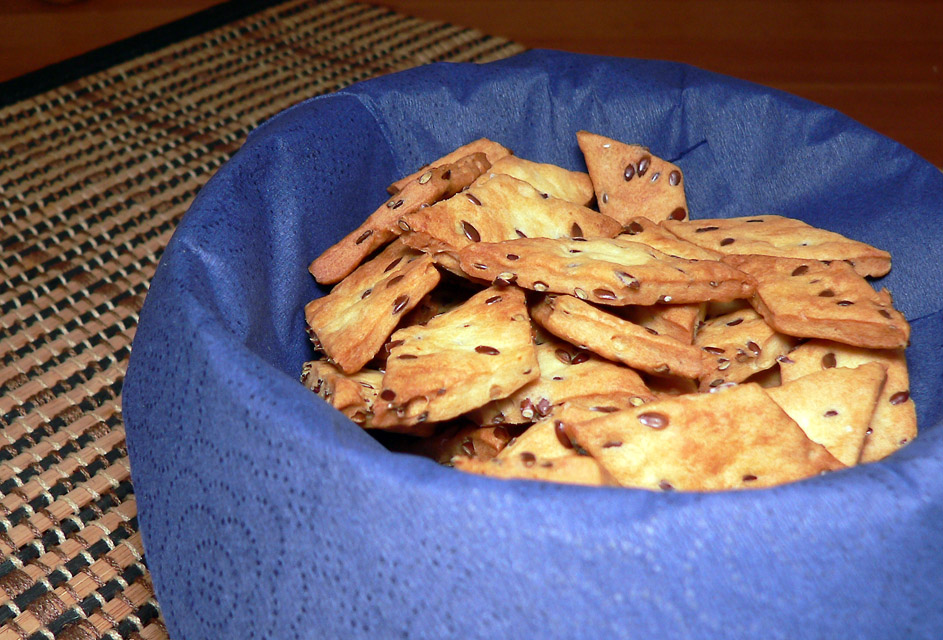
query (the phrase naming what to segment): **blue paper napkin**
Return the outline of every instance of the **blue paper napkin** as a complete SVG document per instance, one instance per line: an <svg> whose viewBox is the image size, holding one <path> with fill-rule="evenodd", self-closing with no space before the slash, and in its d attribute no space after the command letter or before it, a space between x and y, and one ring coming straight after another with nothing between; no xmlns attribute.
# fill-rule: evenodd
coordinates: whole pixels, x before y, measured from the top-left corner
<svg viewBox="0 0 943 640"><path fill-rule="evenodd" d="M914 153L833 111L770 89L677 64L535 51L489 65L437 64L373 80L299 104L260 127L199 194L165 252L142 312L124 392L124 415L147 560L171 637L177 640L204 638L938 638L943 631L943 430L943 175ZM297 382L301 364L313 355L304 332L303 305L323 292L306 272L307 263L362 221L383 199L386 184L466 142L485 135L527 159L584 169L574 133L581 129L640 144L683 167L692 218L771 214L795 217L891 251L894 269L882 281L912 324L912 345L907 352L921 431L918 440L884 461L769 490L698 494L599 489L491 479L461 474L422 458L390 453Z"/></svg>

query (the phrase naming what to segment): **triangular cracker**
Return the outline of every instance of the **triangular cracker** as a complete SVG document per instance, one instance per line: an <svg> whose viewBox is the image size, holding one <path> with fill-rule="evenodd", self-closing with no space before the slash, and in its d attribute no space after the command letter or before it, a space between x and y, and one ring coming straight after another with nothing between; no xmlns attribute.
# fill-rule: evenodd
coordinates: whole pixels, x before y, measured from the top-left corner
<svg viewBox="0 0 943 640"><path fill-rule="evenodd" d="M460 307L431 319L425 326L406 327L393 334L393 343L373 424L384 426L396 424L407 425L447 420L479 407L492 400L505 397L540 375L532 340L531 327L522 290L515 288L490 288L476 294Z"/></svg>
<svg viewBox="0 0 943 640"><path fill-rule="evenodd" d="M861 276L883 276L890 270L890 254L865 243L849 239L840 234L811 226L799 220L775 215L759 215L755 216L724 219L705 219L682 222L668 221L664 223L665 227L677 236L708 249L730 255L762 255L812 259L825 261L848 260Z"/></svg>
<svg viewBox="0 0 943 640"><path fill-rule="evenodd" d="M456 162L431 169L404 185L403 189L384 203L357 228L331 247L309 265L309 271L319 283L325 284L338 282L352 272L360 262L376 250L403 232L396 222L404 215L430 205L444 198L450 197L470 184L490 166L483 152L459 158Z"/></svg>
<svg viewBox="0 0 943 640"><path fill-rule="evenodd" d="M653 334L643 327L601 310L572 296L560 295L549 295L531 308L531 315L544 329L574 344L582 345L605 358L623 363L633 368L656 374L696 378L700 376L703 369L703 352L695 346L683 343L667 336Z"/></svg>
<svg viewBox="0 0 943 640"><path fill-rule="evenodd" d="M809 439L799 427L757 384L744 384L714 393L689 395L656 401L631 410L621 411L569 428L571 439L585 449L623 485L659 490L717 490L773 486L844 467L825 448Z"/></svg>
<svg viewBox="0 0 943 640"><path fill-rule="evenodd" d="M403 315L415 306L439 281L439 274L430 256L408 248L399 241L394 241L375 258L359 267L332 290L329 294L308 303L305 308L305 316L315 348L320 349L346 373L353 373L365 365L380 349Z"/></svg>
<svg viewBox="0 0 943 640"><path fill-rule="evenodd" d="M665 219L684 220L687 216L687 208L682 171L679 167L656 156L643 146L626 144L603 136L580 130L577 134L578 143L583 153L595 190L600 211L626 224L635 216L641 216L657 222Z"/></svg>
<svg viewBox="0 0 943 640"><path fill-rule="evenodd" d="M432 253L455 254L463 247L481 242L494 242L523 237L613 237L621 230L621 225L610 218L590 209L543 194L529 184L506 175L496 175L446 200L401 218L399 223L407 232L403 238L410 246Z"/></svg>
<svg viewBox="0 0 943 640"><path fill-rule="evenodd" d="M911 329L904 316L892 307L889 292L878 292L846 262L838 261L828 263L812 260L752 255L748 256L726 256L724 261L753 276L758 284L751 303L770 325L781 333L798 337L820 338L868 348L894 348L907 346Z"/></svg>
<svg viewBox="0 0 943 640"><path fill-rule="evenodd" d="M748 307L707 321L698 329L694 344L705 352L705 371L701 378L700 389L704 391L728 382L741 382L753 375L776 366L778 358L788 353L797 343L796 339L776 332L754 309Z"/></svg>
<svg viewBox="0 0 943 640"><path fill-rule="evenodd" d="M711 300L729 300L748 296L754 291L752 277L721 262L686 260L669 256L643 244L620 239L593 238L580 240L572 239L526 238L495 243L482 242L469 245L459 252L460 268L472 277L490 281L511 282L528 289L574 295L582 299L609 305L649 305L659 303L690 303Z"/></svg>
<svg viewBox="0 0 943 640"><path fill-rule="evenodd" d="M856 367L871 362L876 362L886 367L887 379L877 403L859 461L863 463L880 460L916 438L918 431L914 401L910 397L909 377L904 350L876 350L864 349L822 340L815 340L803 344L780 361L780 368L784 384L815 372L836 367Z"/></svg>
<svg viewBox="0 0 943 640"><path fill-rule="evenodd" d="M502 158L493 165L487 174L505 174L528 183L538 190L551 196L583 206L589 206L595 198L592 181L585 172L571 171L552 164L534 162L511 155Z"/></svg>
<svg viewBox="0 0 943 640"><path fill-rule="evenodd" d="M810 439L826 447L830 453L847 466L854 466L858 462L877 401L886 379L886 367L876 362L870 362L855 368L838 367L815 372L774 388L766 389L769 395L803 430Z"/></svg>

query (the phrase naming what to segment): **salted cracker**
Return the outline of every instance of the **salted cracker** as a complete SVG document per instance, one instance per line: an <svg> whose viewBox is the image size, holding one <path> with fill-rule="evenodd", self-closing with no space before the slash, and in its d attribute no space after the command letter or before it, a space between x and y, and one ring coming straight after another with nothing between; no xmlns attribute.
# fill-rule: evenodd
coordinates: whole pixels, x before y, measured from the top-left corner
<svg viewBox="0 0 943 640"><path fill-rule="evenodd" d="M642 216L636 216L628 219L620 235L631 241L645 244L671 256L688 259L707 260L720 260L724 254L698 245L681 238L667 230L665 223L657 223Z"/></svg>
<svg viewBox="0 0 943 640"><path fill-rule="evenodd" d="M876 405L859 461L863 463L876 461L882 459L915 439L918 433L915 405L910 395L910 384L904 349L880 350L859 348L823 340L812 340L801 345L780 361L780 370L784 384L813 373L838 367L857 367L874 361L885 367L887 378Z"/></svg>
<svg viewBox="0 0 943 640"><path fill-rule="evenodd" d="M707 303L690 303L688 304L658 304L646 306L628 306L617 311L618 316L652 331L657 335L663 335L687 344L692 344L697 329L703 322L705 318Z"/></svg>
<svg viewBox="0 0 943 640"><path fill-rule="evenodd" d="M568 428L572 440L587 451L623 485L665 491L676 490L703 491L767 487L798 480L845 467L824 448L809 439L798 425L757 385L747 383L714 393L696 394L662 399L630 410L620 411Z"/></svg>
<svg viewBox="0 0 943 640"><path fill-rule="evenodd" d="M405 185L421 176L430 169L453 163L462 158L472 154L481 153L485 155L490 166L503 157L512 154L513 152L497 142L484 138L480 138L457 148L444 156L422 167L415 172L401 178L390 185L387 190L392 196L404 189Z"/></svg>
<svg viewBox="0 0 943 640"><path fill-rule="evenodd" d="M459 262L462 270L474 278L495 282L512 282L527 289L574 295L583 300L611 306L694 303L715 300L729 300L751 296L754 288L752 277L722 262L675 258L643 244L621 238L524 238L499 242L482 242L470 244L459 252Z"/></svg>
<svg viewBox="0 0 943 640"><path fill-rule="evenodd" d="M850 239L838 233L814 227L800 220L774 215L758 215L725 219L704 219L685 221L668 221L664 223L665 228L679 237L710 250L729 255L761 255L829 261L840 260L848 261L859 275L877 277L890 272L891 258L889 253L862 242Z"/></svg>
<svg viewBox="0 0 943 640"><path fill-rule="evenodd" d="M520 424L533 422L554 414L556 407L568 399L589 394L612 392L616 390L647 396L648 391L638 373L622 365L600 357L589 351L578 348L543 331L537 331L534 341L541 376L507 397L489 403L474 412L472 417L481 424Z"/></svg>
<svg viewBox="0 0 943 640"><path fill-rule="evenodd" d="M401 218L398 223L405 232L404 239L410 246L431 253L453 256L465 246L524 237L613 237L621 230L621 225L610 218L590 209L542 193L527 183L506 175L498 174L430 207L416 211Z"/></svg>
<svg viewBox="0 0 943 640"><path fill-rule="evenodd" d="M592 182L586 172L571 171L553 164L535 162L512 155L508 155L495 162L486 174L505 174L523 181L531 185L536 189L553 197L571 202L583 206L590 206L595 198Z"/></svg>
<svg viewBox="0 0 943 640"><path fill-rule="evenodd" d="M747 307L706 321L698 330L693 343L705 353L704 365L705 369L700 379L700 390L705 391L728 382L742 382L755 374L776 367L779 358L784 357L799 342L795 338L776 332L755 309Z"/></svg>
<svg viewBox="0 0 943 640"><path fill-rule="evenodd" d="M379 391L383 375L381 371L365 369L352 374L346 374L334 365L324 360L308 361L302 367L301 380L303 384L345 415L352 421L365 428L372 428L373 405Z"/></svg>
<svg viewBox="0 0 943 640"><path fill-rule="evenodd" d="M490 167L485 154L477 153L460 158L453 162L428 170L405 184L402 189L384 203L359 226L329 248L310 264L309 271L319 283L330 284L338 282L354 270L362 261L376 250L403 233L397 222L402 216L433 204L441 199L450 197L473 182L481 173Z"/></svg>
<svg viewBox="0 0 943 640"><path fill-rule="evenodd" d="M803 430L810 439L826 447L833 456L847 466L853 466L858 463L877 402L886 380L886 366L876 362L869 362L854 368L838 367L817 371L765 391Z"/></svg>
<svg viewBox="0 0 943 640"><path fill-rule="evenodd" d="M431 257L408 247L398 240L392 243L377 256L359 267L328 294L308 303L304 310L309 333L315 348L322 351L346 373L352 373L360 369L377 354L404 314L414 307L438 282L440 277Z"/></svg>
<svg viewBox="0 0 943 640"><path fill-rule="evenodd" d="M693 345L684 343L668 336L656 335L645 328L625 320L572 296L562 295L549 295L531 307L531 314L535 321L549 332L574 344L580 345L607 359L623 363L632 368L654 374L698 378L703 370L703 352Z"/></svg>
<svg viewBox="0 0 943 640"><path fill-rule="evenodd" d="M567 484L594 486L617 486L615 480L594 459L587 456L569 456L561 458L539 458L528 451L518 455L505 458L497 457L487 461L483 461L470 458L457 458L452 462L455 468L465 472L505 479L539 480Z"/></svg>
<svg viewBox="0 0 943 640"><path fill-rule="evenodd" d="M490 401L507 396L540 375L523 292L516 288L491 288L477 293L461 306L431 319L425 326L412 326L398 330L392 337L393 345L388 360L379 402L375 407L374 425L410 425L448 420L477 408Z"/></svg>
<svg viewBox="0 0 943 640"><path fill-rule="evenodd" d="M583 153L594 187L599 210L626 225L632 217L641 216L657 222L665 219L684 220L688 214L683 173L679 167L653 154L645 146L626 144L607 137L585 131L578 131L577 136L578 143Z"/></svg>
<svg viewBox="0 0 943 640"><path fill-rule="evenodd" d="M909 343L910 327L903 315L893 307L890 295L886 289L878 292L845 261L824 262L813 260L751 255L725 257L724 261L754 277L757 283L751 303L770 325L781 333L798 337L820 338L868 348L904 348Z"/></svg>

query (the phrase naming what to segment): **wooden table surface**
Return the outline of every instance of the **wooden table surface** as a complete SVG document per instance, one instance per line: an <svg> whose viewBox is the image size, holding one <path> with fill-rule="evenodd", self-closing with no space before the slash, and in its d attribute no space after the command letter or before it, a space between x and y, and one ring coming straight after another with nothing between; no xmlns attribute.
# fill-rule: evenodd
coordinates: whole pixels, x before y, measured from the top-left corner
<svg viewBox="0 0 943 640"><path fill-rule="evenodd" d="M403 13L473 27L490 34L504 36L530 47L551 48L586 53L674 60L779 88L835 108L918 152L937 166L943 166L943 0L714 0L662 0L658 2L630 0L488 0L453 2L438 0L372 0ZM1 0L0 5L0 80L7 79L173 20L216 4L216 0L81 0L66 4L40 0Z"/></svg>

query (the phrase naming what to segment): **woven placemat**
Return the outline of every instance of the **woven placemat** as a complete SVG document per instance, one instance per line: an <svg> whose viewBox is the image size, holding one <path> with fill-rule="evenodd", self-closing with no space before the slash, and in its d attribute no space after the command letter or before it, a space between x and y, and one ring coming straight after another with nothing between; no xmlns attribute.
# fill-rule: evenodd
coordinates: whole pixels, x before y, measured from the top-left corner
<svg viewBox="0 0 943 640"><path fill-rule="evenodd" d="M146 567L121 416L121 390L141 305L163 248L201 185L237 150L252 129L277 112L305 98L328 92L370 77L435 61L490 61L522 51L521 46L468 29L406 17L378 7L339 0L321 3L304 0L283 3L0 109L0 448L0 639L168 638Z"/></svg>

